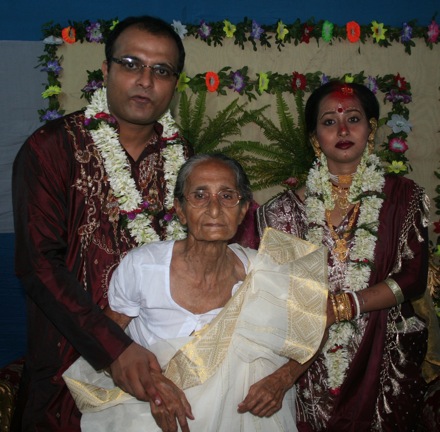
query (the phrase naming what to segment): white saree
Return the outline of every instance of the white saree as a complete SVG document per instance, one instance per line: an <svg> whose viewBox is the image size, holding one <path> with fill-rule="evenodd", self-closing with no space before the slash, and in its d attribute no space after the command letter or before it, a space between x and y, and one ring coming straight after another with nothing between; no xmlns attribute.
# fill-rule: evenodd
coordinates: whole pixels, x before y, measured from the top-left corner
<svg viewBox="0 0 440 432"><path fill-rule="evenodd" d="M225 431L229 432L276 431L296 431L295 420L295 388L286 393L281 410L269 418L259 418L249 413L241 414L237 413L237 406L246 396L251 385L274 372L291 358L303 363L310 359L318 349L324 333L326 321L327 283L327 253L324 247L319 248L296 237L268 228L264 233L258 253L250 257L249 272L243 284L211 323L191 337L171 339L148 347L157 356L166 376L184 390L193 412L195 420L189 422L191 432ZM110 377L102 372L97 372L81 357L64 373L64 378L82 414L81 427L83 431L104 432L160 431L151 415L149 404L137 400L116 387Z"/></svg>

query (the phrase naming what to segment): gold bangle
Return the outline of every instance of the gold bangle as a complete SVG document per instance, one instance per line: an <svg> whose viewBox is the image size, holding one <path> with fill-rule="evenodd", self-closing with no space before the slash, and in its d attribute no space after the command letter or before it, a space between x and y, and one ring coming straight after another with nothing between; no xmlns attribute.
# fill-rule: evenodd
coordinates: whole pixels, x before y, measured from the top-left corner
<svg viewBox="0 0 440 432"><path fill-rule="evenodd" d="M342 300L339 293L338 295L335 295L335 300L337 308L338 313L339 321L342 321L344 318L344 305L342 304Z"/></svg>
<svg viewBox="0 0 440 432"><path fill-rule="evenodd" d="M347 293L343 293L335 295L335 299L339 316L339 320L342 321L348 321L352 319L353 317L352 309L350 300Z"/></svg>
<svg viewBox="0 0 440 432"><path fill-rule="evenodd" d="M345 319L345 309L344 300L342 296L342 294L337 294L336 296L335 294L335 299L339 316L340 321L346 320Z"/></svg>
<svg viewBox="0 0 440 432"><path fill-rule="evenodd" d="M333 294L329 294L330 299L332 304L335 317L335 321L337 325L338 324L340 320L339 319L339 315L338 310L336 304L335 295Z"/></svg>
<svg viewBox="0 0 440 432"><path fill-rule="evenodd" d="M351 302L350 297L348 293L344 293L342 294L344 297L344 302L346 313L345 318L347 321L351 321L353 318L353 307L351 304Z"/></svg>

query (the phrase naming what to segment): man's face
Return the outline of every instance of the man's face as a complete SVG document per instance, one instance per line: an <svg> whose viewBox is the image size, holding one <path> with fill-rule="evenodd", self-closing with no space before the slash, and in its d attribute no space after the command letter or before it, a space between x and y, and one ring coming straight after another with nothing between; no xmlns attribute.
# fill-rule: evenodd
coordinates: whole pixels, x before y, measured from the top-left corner
<svg viewBox="0 0 440 432"><path fill-rule="evenodd" d="M102 68L107 89L107 95L110 112L118 121L121 130L130 125L149 125L157 121L168 108L174 93L178 78L174 74L169 78L157 77L150 67L144 67L137 71L133 71L121 64L112 61L110 65L104 62ZM153 35L144 30L132 26L123 31L116 41L114 47L113 57L118 60L127 57L138 60L142 64L150 66L161 65L175 71L178 63L178 49L173 39L163 36Z"/></svg>

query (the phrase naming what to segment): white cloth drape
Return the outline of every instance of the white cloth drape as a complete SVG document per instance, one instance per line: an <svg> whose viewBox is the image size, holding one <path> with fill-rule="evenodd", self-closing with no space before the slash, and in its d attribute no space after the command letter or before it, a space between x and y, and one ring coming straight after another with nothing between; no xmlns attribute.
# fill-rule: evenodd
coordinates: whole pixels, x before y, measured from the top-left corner
<svg viewBox="0 0 440 432"><path fill-rule="evenodd" d="M285 396L281 410L269 418L259 418L249 413L237 414L237 406L246 396L251 385L272 373L292 358L303 363L313 356L321 343L326 321L327 281L327 256L324 248L318 248L304 241L269 228L264 235L257 257L251 258L250 272L241 287L210 325L192 337L172 339L155 344L148 348L155 353L167 376L184 389L196 420L190 422L191 432L234 431L295 431L295 389L291 389ZM63 376L83 414L81 425L83 431L104 432L160 431L150 413L149 404L138 401L115 387L110 377L102 373L98 373L83 359L79 359Z"/></svg>

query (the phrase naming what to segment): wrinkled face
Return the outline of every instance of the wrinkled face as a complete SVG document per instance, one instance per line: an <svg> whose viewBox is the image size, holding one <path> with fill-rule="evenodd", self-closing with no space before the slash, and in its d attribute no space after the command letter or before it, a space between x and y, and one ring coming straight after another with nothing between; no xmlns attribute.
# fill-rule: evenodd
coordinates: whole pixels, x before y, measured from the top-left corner
<svg viewBox="0 0 440 432"><path fill-rule="evenodd" d="M332 168L340 164L351 164L353 167L352 172L354 172L362 157L371 128L362 106L356 97L351 95L347 96L337 92L324 97L321 102L318 115L316 131L316 136L323 152L327 157L329 169L333 173Z"/></svg>
<svg viewBox="0 0 440 432"><path fill-rule="evenodd" d="M188 229L188 236L198 241L228 241L234 236L247 211L249 204L240 204L230 208L222 206L216 195L212 196L207 207L201 208L194 208L185 200L183 206L175 199L175 207L180 220ZM212 194L216 194L220 191L238 191L235 175L231 168L224 164L223 162L214 160L199 163L195 166L185 182L185 196L193 192L204 191L208 192Z"/></svg>
<svg viewBox="0 0 440 432"><path fill-rule="evenodd" d="M137 72L131 71L123 65L113 62L109 65L105 61L102 68L107 89L109 107L110 111L118 121L121 128L131 125L148 125L156 122L167 109L173 96L178 77L173 75L169 80L156 78L151 68L145 67ZM129 27L121 33L114 45L113 57L117 59L124 57L137 59L144 65L164 65L176 71L178 60L178 49L175 43L170 37L153 35L144 30L133 27Z"/></svg>

